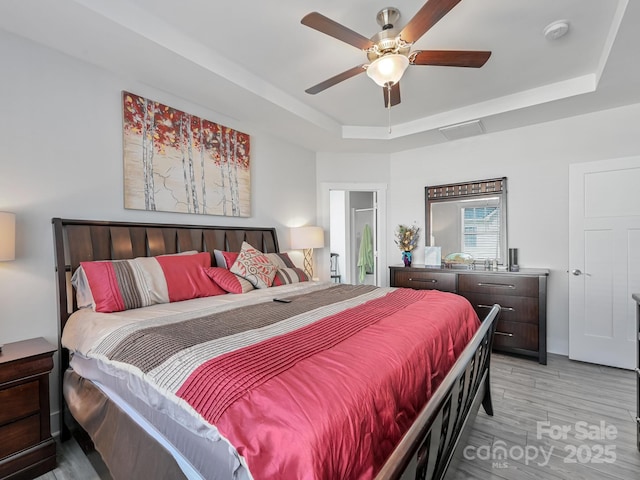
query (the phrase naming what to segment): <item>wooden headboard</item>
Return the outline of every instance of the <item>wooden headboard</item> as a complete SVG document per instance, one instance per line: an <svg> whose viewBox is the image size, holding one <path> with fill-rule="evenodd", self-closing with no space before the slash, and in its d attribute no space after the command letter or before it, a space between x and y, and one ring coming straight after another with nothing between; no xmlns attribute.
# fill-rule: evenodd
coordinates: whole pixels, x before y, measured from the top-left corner
<svg viewBox="0 0 640 480"><path fill-rule="evenodd" d="M60 327L60 333L69 316L76 308L75 300L70 283L70 275L83 261L116 260L176 253L191 250L211 252L215 249L231 251L240 251L242 242L246 241L256 248L266 253L279 252L276 228L235 227L200 225L190 225L74 220L53 218L53 224L55 247L55 263L57 275Z"/></svg>

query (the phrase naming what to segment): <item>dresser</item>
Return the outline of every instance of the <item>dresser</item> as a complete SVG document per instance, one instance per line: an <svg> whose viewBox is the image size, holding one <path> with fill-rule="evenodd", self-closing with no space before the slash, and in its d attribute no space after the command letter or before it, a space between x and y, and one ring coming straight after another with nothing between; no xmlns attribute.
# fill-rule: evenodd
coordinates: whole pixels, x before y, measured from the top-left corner
<svg viewBox="0 0 640 480"><path fill-rule="evenodd" d="M481 319L486 316L493 304L498 303L502 308L494 338L494 350L534 357L542 364L547 363L546 325L546 302L548 269L522 269L518 272L510 272L503 270L471 270L436 268L392 266L390 270L390 285L394 287L404 287L416 289L435 289L458 294L468 299Z"/></svg>
<svg viewBox="0 0 640 480"><path fill-rule="evenodd" d="M50 433L49 374L53 367L53 353L58 349L42 338L37 338L3 345L0 355L0 479L29 479L43 474L56 467L56 444Z"/></svg>

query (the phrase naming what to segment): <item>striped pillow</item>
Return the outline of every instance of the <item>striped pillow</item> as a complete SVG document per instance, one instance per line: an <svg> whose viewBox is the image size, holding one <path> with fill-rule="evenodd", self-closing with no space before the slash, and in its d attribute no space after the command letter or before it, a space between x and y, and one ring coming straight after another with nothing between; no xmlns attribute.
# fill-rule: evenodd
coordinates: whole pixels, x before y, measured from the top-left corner
<svg viewBox="0 0 640 480"><path fill-rule="evenodd" d="M310 281L307 275L302 269L298 268L282 268L277 270L276 274L273 281L272 286L278 286L288 284Z"/></svg>
<svg viewBox="0 0 640 480"><path fill-rule="evenodd" d="M265 254L272 264L274 264L278 269L287 268L295 268L294 264L291 260L287 253L268 253Z"/></svg>
<svg viewBox="0 0 640 480"><path fill-rule="evenodd" d="M225 294L225 291L208 277L203 267L210 267L211 257L209 253L204 252L191 255L169 255L153 257L142 257L128 260L81 262L93 299L94 311L107 313L143 307L155 304L174 302L194 298Z"/></svg>
<svg viewBox="0 0 640 480"><path fill-rule="evenodd" d="M228 269L220 267L210 267L204 269L206 274L224 290L229 293L239 294L248 292L254 289L253 285L247 280L229 271Z"/></svg>

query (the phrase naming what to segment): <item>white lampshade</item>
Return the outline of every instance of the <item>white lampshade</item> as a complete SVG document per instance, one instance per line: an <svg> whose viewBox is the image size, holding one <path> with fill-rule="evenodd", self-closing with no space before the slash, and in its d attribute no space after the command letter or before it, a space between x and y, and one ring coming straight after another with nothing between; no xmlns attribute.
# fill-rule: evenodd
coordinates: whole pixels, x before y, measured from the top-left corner
<svg viewBox="0 0 640 480"><path fill-rule="evenodd" d="M6 212L0 212L0 261L8 261L15 260L15 214Z"/></svg>
<svg viewBox="0 0 640 480"><path fill-rule="evenodd" d="M409 65L409 60L406 56L399 54L388 54L374 60L367 68L367 75L375 81L380 86L393 85L399 81Z"/></svg>
<svg viewBox="0 0 640 480"><path fill-rule="evenodd" d="M291 248L304 250L304 269L310 279L313 279L313 248L324 248L324 232L322 228L318 226L304 226L302 227L292 228L290 232Z"/></svg>
<svg viewBox="0 0 640 480"><path fill-rule="evenodd" d="M307 249L320 248L324 247L324 232L322 228L318 226L304 226L302 227L292 228L290 232L291 248L294 249Z"/></svg>

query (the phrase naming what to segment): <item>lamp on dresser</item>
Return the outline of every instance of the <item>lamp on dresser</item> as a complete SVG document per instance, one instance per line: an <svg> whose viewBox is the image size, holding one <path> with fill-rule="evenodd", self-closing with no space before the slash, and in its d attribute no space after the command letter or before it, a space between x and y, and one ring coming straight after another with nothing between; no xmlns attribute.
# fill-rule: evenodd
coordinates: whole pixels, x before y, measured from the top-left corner
<svg viewBox="0 0 640 480"><path fill-rule="evenodd" d="M293 249L304 251L304 269L309 278L313 280L313 248L324 248L324 232L322 228L318 226L304 226L300 227L292 228L290 233L291 247Z"/></svg>
<svg viewBox="0 0 640 480"><path fill-rule="evenodd" d="M15 214L7 212L0 212L0 261L10 261L15 260Z"/></svg>

